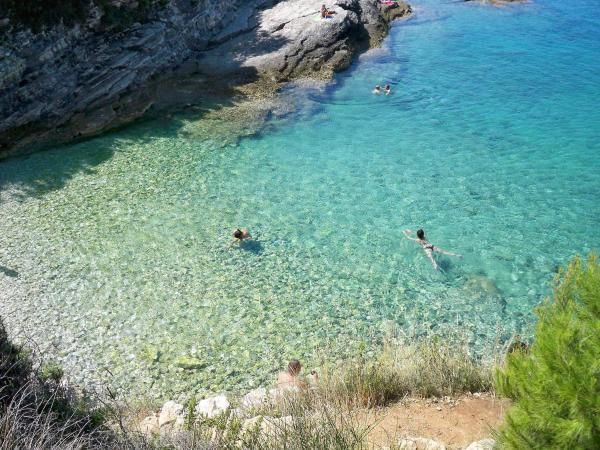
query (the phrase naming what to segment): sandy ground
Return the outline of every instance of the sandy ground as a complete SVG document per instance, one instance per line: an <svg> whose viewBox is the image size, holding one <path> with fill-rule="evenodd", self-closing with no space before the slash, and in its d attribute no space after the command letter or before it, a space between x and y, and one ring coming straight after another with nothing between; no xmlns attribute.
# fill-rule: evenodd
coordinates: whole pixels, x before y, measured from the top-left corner
<svg viewBox="0 0 600 450"><path fill-rule="evenodd" d="M472 442L486 438L491 437L491 429L501 424L506 409L511 405L507 399L500 399L488 394L475 394L451 399L447 398L436 401L430 400L408 399L370 414L369 421L376 419L376 424L374 428L369 434L368 439L369 445L373 448L389 446L397 442L399 438L410 436L415 437L424 437L444 443L448 449L463 449Z"/></svg>

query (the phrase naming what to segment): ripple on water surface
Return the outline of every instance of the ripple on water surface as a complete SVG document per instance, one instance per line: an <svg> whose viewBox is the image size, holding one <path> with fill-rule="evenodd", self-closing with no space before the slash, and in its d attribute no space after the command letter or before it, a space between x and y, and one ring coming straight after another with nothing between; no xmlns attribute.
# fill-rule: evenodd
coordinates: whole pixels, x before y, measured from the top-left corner
<svg viewBox="0 0 600 450"><path fill-rule="evenodd" d="M543 2L502 9L426 1L417 3L415 20L396 25L381 51L369 53L325 91L290 89L299 109L293 119L273 119L267 133L240 141L210 131L232 134L231 126L214 126L217 114L142 124L75 145L0 164L0 312L13 332L30 335L56 355L76 380L91 383L103 380L138 392L166 397L184 392L250 388L269 382L272 373L292 356L315 362L320 351L334 358L347 357L364 343L375 352L386 330L394 326L409 334L464 333L475 348L512 332L530 333L533 306L546 294L554 271L574 254L596 250L600 240L598 130L598 32L594 30L594 3L583 1L576 7ZM444 272L434 272L418 246L401 238L401 229L423 226L434 244L465 255L464 259L440 258ZM248 226L256 240L232 247L230 234L236 226ZM392 83L393 95L377 97L370 93L373 84ZM559 26L580 17L589 17L578 28ZM183 358L194 358L195 370L179 368Z"/></svg>

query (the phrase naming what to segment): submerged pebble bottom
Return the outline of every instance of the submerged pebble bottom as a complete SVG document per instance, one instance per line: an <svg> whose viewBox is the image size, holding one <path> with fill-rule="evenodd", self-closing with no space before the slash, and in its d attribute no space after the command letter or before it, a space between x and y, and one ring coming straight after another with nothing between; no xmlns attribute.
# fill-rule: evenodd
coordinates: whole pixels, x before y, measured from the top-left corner
<svg viewBox="0 0 600 450"><path fill-rule="evenodd" d="M294 117L271 121L269 131L234 145L231 136L211 135L202 116L141 124L75 145L0 164L0 312L14 336L33 339L62 363L75 381L89 385L105 382L130 393L165 398L186 394L248 389L271 382L273 373L293 356L317 365L321 358L345 358L364 348L376 353L384 335L395 328L411 336L433 333L464 336L476 351L515 332L530 335L533 322L532 308L548 293L555 270L576 253L584 254L600 247L600 190L598 60L598 12L591 0L565 6L546 1L506 8L425 1L417 2L415 18L394 27L385 47L367 54L327 92L294 87L288 94L300 104ZM401 229L424 227L433 243L464 255L464 259L440 258L444 272L434 272L418 246L401 238ZM232 229L246 225L256 239L241 246L230 246ZM393 96L374 97L371 86L391 81ZM180 368L182 357L193 358L194 370Z"/></svg>

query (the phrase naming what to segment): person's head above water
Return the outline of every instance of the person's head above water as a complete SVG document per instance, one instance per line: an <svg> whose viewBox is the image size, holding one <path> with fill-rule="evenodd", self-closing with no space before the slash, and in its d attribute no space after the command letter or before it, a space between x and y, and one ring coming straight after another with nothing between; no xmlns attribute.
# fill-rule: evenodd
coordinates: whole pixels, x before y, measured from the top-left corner
<svg viewBox="0 0 600 450"><path fill-rule="evenodd" d="M418 229L420 230L417 230L416 234L418 238L422 240L423 238L424 240L425 236L423 229Z"/></svg>
<svg viewBox="0 0 600 450"><path fill-rule="evenodd" d="M293 376L294 376L298 375L301 369L301 365L299 360L295 359L293 359L288 363L288 367L287 369L289 374Z"/></svg>
<svg viewBox="0 0 600 450"><path fill-rule="evenodd" d="M389 84L386 84L385 87L386 90L390 90L391 88Z"/></svg>
<svg viewBox="0 0 600 450"><path fill-rule="evenodd" d="M243 234L242 230L238 228L238 229L235 230L233 234L233 237L237 239L241 239L243 238Z"/></svg>

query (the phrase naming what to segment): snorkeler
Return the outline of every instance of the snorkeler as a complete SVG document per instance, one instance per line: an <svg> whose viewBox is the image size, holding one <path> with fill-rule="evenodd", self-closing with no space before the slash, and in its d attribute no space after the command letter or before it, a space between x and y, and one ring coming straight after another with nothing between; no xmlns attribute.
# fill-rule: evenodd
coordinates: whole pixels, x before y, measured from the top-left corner
<svg viewBox="0 0 600 450"><path fill-rule="evenodd" d="M386 84L384 89L385 95L389 95L391 92L391 88L389 84Z"/></svg>
<svg viewBox="0 0 600 450"><path fill-rule="evenodd" d="M242 229L238 228L233 232L233 236L235 240L233 241L232 245L236 243L240 243L245 239L251 239L252 237L249 232L248 229L244 228Z"/></svg>
<svg viewBox="0 0 600 450"><path fill-rule="evenodd" d="M373 94L377 95L381 94L381 90L380 85L376 85L372 92Z"/></svg>
<svg viewBox="0 0 600 450"><path fill-rule="evenodd" d="M433 251L438 252L447 255L451 256L462 257L461 255L446 251L438 247L434 247L434 245L427 241L424 233L423 229L419 229L416 233L417 238L415 238L410 236L411 230L403 230L403 234L404 234L406 238L414 241L421 245L426 254L430 260L435 270L439 270L439 267L433 256Z"/></svg>

